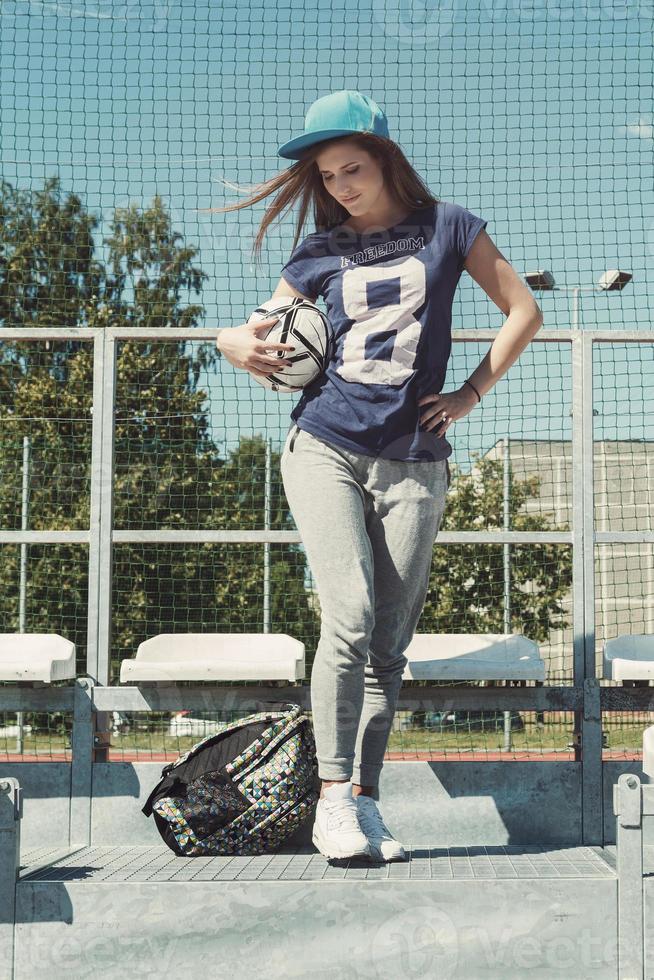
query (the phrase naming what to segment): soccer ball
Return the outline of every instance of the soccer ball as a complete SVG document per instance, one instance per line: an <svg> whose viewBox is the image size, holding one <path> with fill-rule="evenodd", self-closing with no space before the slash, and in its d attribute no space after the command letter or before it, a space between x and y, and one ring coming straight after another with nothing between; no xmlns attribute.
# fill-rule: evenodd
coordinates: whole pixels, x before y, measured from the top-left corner
<svg viewBox="0 0 654 980"><path fill-rule="evenodd" d="M314 303L296 296L278 296L263 303L249 316L248 323L268 319L273 315L279 316L279 320L258 336L273 343L293 344L295 351L266 350L266 354L276 356L282 361L290 360L292 364L280 372L271 367L271 373L263 377L251 374L257 382L275 392L291 394L303 389L325 370L333 351L333 334L328 318Z"/></svg>

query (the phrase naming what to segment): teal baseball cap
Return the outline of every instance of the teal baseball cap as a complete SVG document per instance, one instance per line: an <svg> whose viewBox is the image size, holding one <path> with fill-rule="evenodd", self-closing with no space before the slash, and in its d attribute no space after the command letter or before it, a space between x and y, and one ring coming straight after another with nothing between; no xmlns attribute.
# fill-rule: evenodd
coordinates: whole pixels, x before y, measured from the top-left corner
<svg viewBox="0 0 654 980"><path fill-rule="evenodd" d="M290 159L300 159L304 150L319 142L340 136L358 133L370 133L389 138L387 119L382 109L370 98L356 91L344 89L330 94L315 100L306 112L304 133L284 143L278 150L278 155Z"/></svg>

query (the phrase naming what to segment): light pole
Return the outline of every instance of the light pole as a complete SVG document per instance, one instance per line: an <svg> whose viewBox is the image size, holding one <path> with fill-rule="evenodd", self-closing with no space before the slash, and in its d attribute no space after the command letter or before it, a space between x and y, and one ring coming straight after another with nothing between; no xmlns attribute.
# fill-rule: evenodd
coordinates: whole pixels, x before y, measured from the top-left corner
<svg viewBox="0 0 654 980"><path fill-rule="evenodd" d="M579 297L581 292L620 292L633 277L631 273L616 269L612 269L604 272L594 285L584 285L578 284L566 286L556 286L553 274L548 270L538 270L526 273L523 278L533 291L560 291L572 294L572 330L579 330ZM579 733L579 715L575 712L575 734ZM597 414L593 408L593 415Z"/></svg>
<svg viewBox="0 0 654 980"><path fill-rule="evenodd" d="M579 293L584 292L608 292L621 291L632 278L632 273L616 270L607 270L593 285L583 285L557 286L552 273L547 270L538 270L524 274L524 279L533 291L560 291L572 294L572 329L577 330L579 326Z"/></svg>
<svg viewBox="0 0 654 980"><path fill-rule="evenodd" d="M23 436L23 445L22 490L21 519L21 528L24 532L28 529L29 517L30 462L30 440L28 436ZM28 545L24 542L20 546L19 611L19 633L26 633L26 601ZM17 714L17 736L16 748L18 755L22 754L24 746L24 714L20 710Z"/></svg>
<svg viewBox="0 0 654 980"><path fill-rule="evenodd" d="M510 503L509 499L510 487L510 443L508 434L502 442L503 478L503 525L505 530L510 530ZM505 543L503 547L504 569L504 632L508 634L511 630L511 598L510 543ZM503 747L506 752L511 751L511 710L504 712L504 742Z"/></svg>

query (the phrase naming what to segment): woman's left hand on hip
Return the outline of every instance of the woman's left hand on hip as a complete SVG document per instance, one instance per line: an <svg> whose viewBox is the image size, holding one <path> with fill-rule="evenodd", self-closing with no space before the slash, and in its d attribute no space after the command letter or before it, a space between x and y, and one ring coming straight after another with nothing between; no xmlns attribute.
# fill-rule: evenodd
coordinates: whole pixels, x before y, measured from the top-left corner
<svg viewBox="0 0 654 980"><path fill-rule="evenodd" d="M454 392L423 395L418 401L419 409L427 406L420 416L420 425L426 431L434 431L437 435L442 436L453 422L462 418L471 412L477 402L474 392L470 389L472 401L465 390L460 389Z"/></svg>

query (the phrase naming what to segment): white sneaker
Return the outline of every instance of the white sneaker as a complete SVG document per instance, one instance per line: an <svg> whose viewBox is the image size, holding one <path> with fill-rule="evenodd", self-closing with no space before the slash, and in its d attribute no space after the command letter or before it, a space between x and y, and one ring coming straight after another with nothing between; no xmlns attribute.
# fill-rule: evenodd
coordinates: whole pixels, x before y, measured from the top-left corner
<svg viewBox="0 0 654 980"><path fill-rule="evenodd" d="M357 804L352 795L352 783L335 783L325 790L325 795L318 800L312 834L312 842L326 858L372 857L371 847L359 824Z"/></svg>
<svg viewBox="0 0 654 980"><path fill-rule="evenodd" d="M394 838L385 824L379 811L375 800L371 797L360 793L355 799L357 806L360 825L370 844L372 853L378 860L390 861L395 860L407 860L407 855L403 845Z"/></svg>

